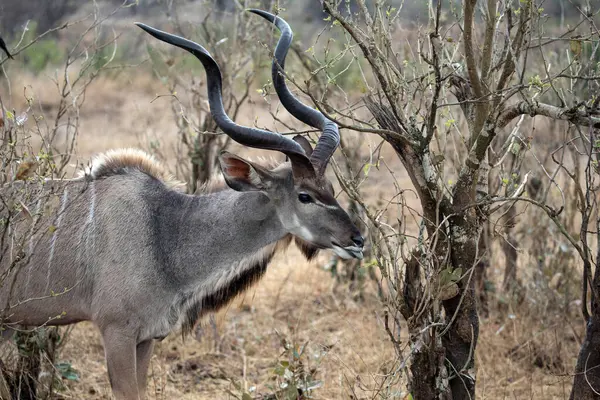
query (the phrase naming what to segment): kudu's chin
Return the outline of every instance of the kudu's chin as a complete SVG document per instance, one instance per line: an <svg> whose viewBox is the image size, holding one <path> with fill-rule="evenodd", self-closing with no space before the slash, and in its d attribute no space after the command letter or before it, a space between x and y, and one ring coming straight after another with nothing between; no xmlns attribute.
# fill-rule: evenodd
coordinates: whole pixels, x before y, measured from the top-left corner
<svg viewBox="0 0 600 400"><path fill-rule="evenodd" d="M342 247L334 244L332 248L336 255L344 259L353 259L351 258L359 259L363 259L363 247L352 246Z"/></svg>

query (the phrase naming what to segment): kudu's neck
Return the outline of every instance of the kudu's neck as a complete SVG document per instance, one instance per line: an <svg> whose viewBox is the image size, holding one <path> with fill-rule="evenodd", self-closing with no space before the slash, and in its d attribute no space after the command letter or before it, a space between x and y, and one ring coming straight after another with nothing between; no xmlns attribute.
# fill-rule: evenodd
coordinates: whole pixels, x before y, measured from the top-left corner
<svg viewBox="0 0 600 400"><path fill-rule="evenodd" d="M200 281L210 281L211 276L228 268L240 268L246 261L259 259L287 234L280 221L274 206L265 193L255 192L237 192L229 189L213 193L197 196L185 195L170 191L166 196L154 197L149 203L152 216L151 229L155 230L156 243L153 243L158 261L171 281L179 285L185 285Z"/></svg>

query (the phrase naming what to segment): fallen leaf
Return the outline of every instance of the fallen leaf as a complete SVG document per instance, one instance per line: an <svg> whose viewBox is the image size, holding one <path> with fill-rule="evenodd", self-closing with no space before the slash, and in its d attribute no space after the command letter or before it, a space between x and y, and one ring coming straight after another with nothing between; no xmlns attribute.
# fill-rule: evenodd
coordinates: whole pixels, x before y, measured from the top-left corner
<svg viewBox="0 0 600 400"><path fill-rule="evenodd" d="M17 174L16 172L15 180L25 180L30 177L33 176L39 165L37 161L25 161L18 165Z"/></svg>

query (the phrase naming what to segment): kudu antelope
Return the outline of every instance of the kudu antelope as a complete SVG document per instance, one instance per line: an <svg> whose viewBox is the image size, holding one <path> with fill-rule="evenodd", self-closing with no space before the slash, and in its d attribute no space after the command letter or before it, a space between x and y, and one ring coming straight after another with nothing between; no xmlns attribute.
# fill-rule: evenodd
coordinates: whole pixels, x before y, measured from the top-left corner
<svg viewBox="0 0 600 400"><path fill-rule="evenodd" d="M30 255L21 255L22 265L10 272L0 290L5 327L14 324L29 326L69 324L87 320L92 321L102 333L108 372L113 392L117 399L135 400L145 397L146 375L154 340L160 340L178 328L188 333L204 313L217 310L263 275L271 258L294 238L307 258L312 258L318 249L331 249L345 258L361 258L363 243L361 234L335 199L331 183L323 173L339 142L338 126L319 113L302 104L287 89L277 67L283 65L291 31L284 21L264 12L253 11L278 23L284 34L278 43L273 69L275 86L284 106L297 118L323 130L314 151L304 137L297 137L293 140L279 134L236 124L226 115L222 102L220 69L208 52L198 44L140 23L136 24L156 38L191 52L205 67L210 111L220 129L240 144L255 148L280 151L290 160L270 169L225 152L218 157L226 186L218 190L192 195L184 194L158 163L140 150L112 150L96 158L89 169L78 179L46 182L41 190L49 194L52 212L39 202L31 207L41 224L38 235L31 235ZM0 267L0 272L6 272L16 259L5 256ZM4 196L12 196L13 186L2 189Z"/></svg>

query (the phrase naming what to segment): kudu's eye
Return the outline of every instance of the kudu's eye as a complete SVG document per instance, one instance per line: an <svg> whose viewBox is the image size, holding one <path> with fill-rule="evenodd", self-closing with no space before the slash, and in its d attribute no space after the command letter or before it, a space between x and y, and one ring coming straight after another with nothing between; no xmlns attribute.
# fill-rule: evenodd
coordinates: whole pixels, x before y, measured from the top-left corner
<svg viewBox="0 0 600 400"><path fill-rule="evenodd" d="M311 196L305 193L300 193L298 197L299 201L305 204L314 202Z"/></svg>

